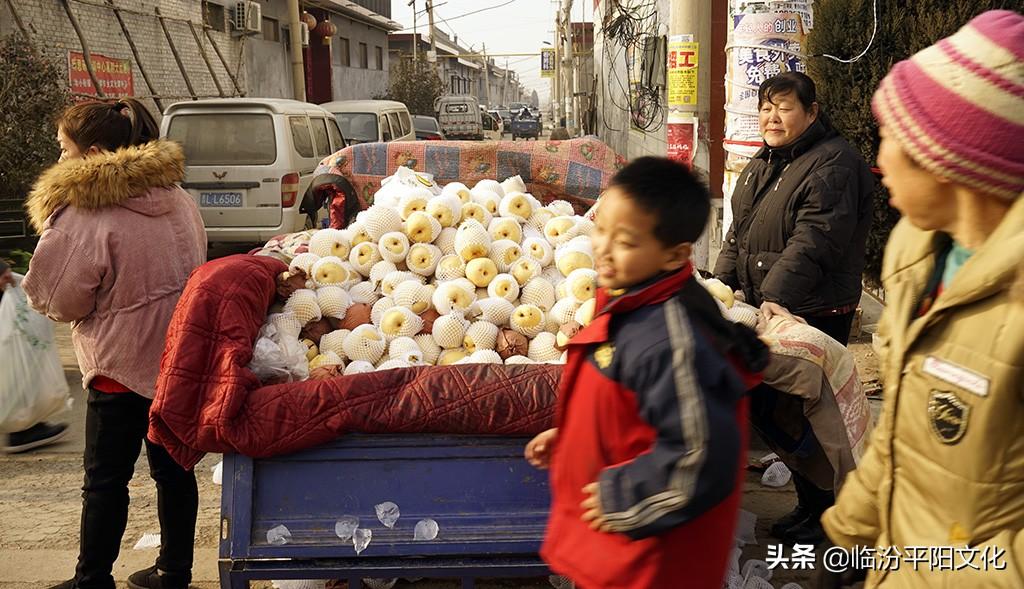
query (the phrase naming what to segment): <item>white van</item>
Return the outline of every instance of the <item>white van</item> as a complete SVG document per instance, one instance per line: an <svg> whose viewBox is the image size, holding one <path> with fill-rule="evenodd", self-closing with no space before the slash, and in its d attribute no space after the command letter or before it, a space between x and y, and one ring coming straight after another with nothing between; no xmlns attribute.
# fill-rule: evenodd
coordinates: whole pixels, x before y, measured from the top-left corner
<svg viewBox="0 0 1024 589"><path fill-rule="evenodd" d="M197 200L210 243L260 243L280 234L303 230L317 225L319 220L300 212L301 200L321 159L345 147L344 137L331 113L316 105L292 100L251 98L232 98L179 102L166 108L161 125L161 136L182 144L186 158L186 177L182 186Z"/></svg>
<svg viewBox="0 0 1024 589"><path fill-rule="evenodd" d="M448 139L463 140L479 140L484 138L483 115L476 97L468 95L444 95L435 100L434 108L442 130Z"/></svg>
<svg viewBox="0 0 1024 589"><path fill-rule="evenodd" d="M320 105L325 109L335 115L343 133L350 144L373 142L408 141L416 141L415 131L407 106L401 102L384 100L349 100L331 102Z"/></svg>

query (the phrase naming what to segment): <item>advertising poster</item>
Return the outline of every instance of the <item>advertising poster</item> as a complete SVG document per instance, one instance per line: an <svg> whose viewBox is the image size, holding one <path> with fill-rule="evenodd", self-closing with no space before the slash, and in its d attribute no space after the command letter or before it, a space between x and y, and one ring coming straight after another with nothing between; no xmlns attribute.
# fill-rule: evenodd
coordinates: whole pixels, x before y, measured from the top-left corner
<svg viewBox="0 0 1024 589"><path fill-rule="evenodd" d="M134 95L133 76L131 62L126 59L118 59L91 52L90 57L93 68L99 83L105 95L109 97L125 97ZM97 96L97 92L87 71L83 54L77 51L68 51L69 88L72 93L85 94Z"/></svg>
<svg viewBox="0 0 1024 589"><path fill-rule="evenodd" d="M541 51L541 78L550 78L554 77L555 71L555 53L554 49L542 48Z"/></svg>
<svg viewBox="0 0 1024 589"><path fill-rule="evenodd" d="M698 81L698 53L699 43L692 41L692 35L678 35L669 37L667 61L668 83L668 106L693 106L697 105Z"/></svg>
<svg viewBox="0 0 1024 589"><path fill-rule="evenodd" d="M667 158L682 163L692 169L697 144L698 122L696 117L674 113L668 116L667 131Z"/></svg>

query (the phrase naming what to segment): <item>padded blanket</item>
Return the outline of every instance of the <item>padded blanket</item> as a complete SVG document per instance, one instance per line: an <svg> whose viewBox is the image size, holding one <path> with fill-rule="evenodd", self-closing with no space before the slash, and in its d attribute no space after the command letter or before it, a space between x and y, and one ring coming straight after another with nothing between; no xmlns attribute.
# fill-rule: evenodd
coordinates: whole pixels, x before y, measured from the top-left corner
<svg viewBox="0 0 1024 589"><path fill-rule="evenodd" d="M150 439L164 446L179 464L191 469L206 452L235 452L256 458L284 454L319 445L347 433L437 433L496 435L532 435L552 426L561 365L526 366L476 365L408 368L322 380L264 386L248 368L255 342L275 296L276 276L287 267L272 257L239 255L208 262L193 273L178 304L169 329L156 394L150 413Z"/></svg>

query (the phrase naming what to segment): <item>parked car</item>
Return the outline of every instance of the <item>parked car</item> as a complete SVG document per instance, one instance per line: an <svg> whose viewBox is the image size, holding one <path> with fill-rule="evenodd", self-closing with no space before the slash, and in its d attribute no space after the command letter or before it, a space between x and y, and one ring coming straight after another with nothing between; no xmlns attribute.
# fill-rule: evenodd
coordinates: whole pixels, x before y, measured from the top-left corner
<svg viewBox="0 0 1024 589"><path fill-rule="evenodd" d="M505 132L511 132L512 113L509 109L501 108L497 111L501 119L503 124L503 128Z"/></svg>
<svg viewBox="0 0 1024 589"><path fill-rule="evenodd" d="M436 118L422 115L413 115L412 119L417 140L445 140L446 138Z"/></svg>
<svg viewBox="0 0 1024 589"><path fill-rule="evenodd" d="M378 100L351 100L325 103L321 106L335 115L342 131L350 144L371 142L414 141L416 138L410 114L405 104L396 101Z"/></svg>
<svg viewBox="0 0 1024 589"><path fill-rule="evenodd" d="M305 215L300 209L300 196L304 194L321 159L345 147L346 141L333 115L318 105L291 100L250 98L229 98L179 102L166 108L161 125L161 136L182 144L186 158L186 176L182 186L196 199L210 242L259 243L281 234L318 226L319 218L317 211Z"/></svg>
<svg viewBox="0 0 1024 589"><path fill-rule="evenodd" d="M485 111L481 115L482 120L483 134L484 138L497 141L503 140L503 125L500 118L496 117Z"/></svg>
<svg viewBox="0 0 1024 589"><path fill-rule="evenodd" d="M439 97L435 102L434 107L437 114L437 118L446 137L452 139L479 140L483 139L483 124L481 111L476 97L468 95L447 95Z"/></svg>

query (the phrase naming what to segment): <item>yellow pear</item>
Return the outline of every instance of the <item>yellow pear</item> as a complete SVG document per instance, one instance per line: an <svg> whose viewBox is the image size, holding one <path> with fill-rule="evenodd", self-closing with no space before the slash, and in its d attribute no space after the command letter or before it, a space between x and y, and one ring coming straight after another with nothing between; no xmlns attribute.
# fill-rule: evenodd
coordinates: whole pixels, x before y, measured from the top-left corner
<svg viewBox="0 0 1024 589"><path fill-rule="evenodd" d="M467 263L466 270L466 277L478 287L487 287L498 273L497 267L493 261L488 258L476 258Z"/></svg>
<svg viewBox="0 0 1024 589"><path fill-rule="evenodd" d="M320 353L318 347L312 340L308 339L303 339L302 342L307 348L306 358L308 362L312 361Z"/></svg>
<svg viewBox="0 0 1024 589"><path fill-rule="evenodd" d="M553 245L561 245L567 242L571 239L576 236L576 218L567 216L561 216L559 217L554 217L545 224L544 230L544 234L548 241Z"/></svg>
<svg viewBox="0 0 1024 589"><path fill-rule="evenodd" d="M509 274L498 274L488 286L488 297L499 298L513 302L519 297L520 289L519 285L515 277Z"/></svg>
<svg viewBox="0 0 1024 589"><path fill-rule="evenodd" d="M565 282L567 295L571 296L576 302L583 302L594 297L596 293L597 286L596 282L597 276L596 272L590 269L581 268L575 270L569 274Z"/></svg>
<svg viewBox="0 0 1024 589"><path fill-rule="evenodd" d="M594 265L592 256L585 252L575 251L567 252L561 255L556 263L558 270L565 276L567 276L577 269L593 269Z"/></svg>
<svg viewBox="0 0 1024 589"><path fill-rule="evenodd" d="M735 302L735 295L732 289L727 285L718 279L709 279L704 282L704 286L713 296L724 304L727 308L732 308Z"/></svg>
<svg viewBox="0 0 1024 589"><path fill-rule="evenodd" d="M388 261L396 264L404 260L408 253L409 245L408 237L404 233L398 232L391 232L383 235L379 242L379 249L382 257Z"/></svg>
<svg viewBox="0 0 1024 589"><path fill-rule="evenodd" d="M512 329L529 338L534 337L544 330L545 326L545 315L541 309L533 305L521 305L514 310L510 319Z"/></svg>
<svg viewBox="0 0 1024 589"><path fill-rule="evenodd" d="M460 182L453 182L446 185L442 190L441 194L446 195L453 195L459 198L460 201L464 204L471 202L471 193L468 187Z"/></svg>
<svg viewBox="0 0 1024 589"><path fill-rule="evenodd" d="M481 204L473 202L470 202L463 205L462 212L462 219L467 220L471 219L477 221L483 226L489 226L493 219L493 215Z"/></svg>
<svg viewBox="0 0 1024 589"><path fill-rule="evenodd" d="M410 337L417 334L422 328L422 319L412 311L404 307L394 307L385 312L381 321L381 331L387 336L392 337Z"/></svg>
<svg viewBox="0 0 1024 589"><path fill-rule="evenodd" d="M349 272L344 265L342 260L332 256L319 259L312 267L312 279L316 285L321 286L338 284L342 284L350 279Z"/></svg>
<svg viewBox="0 0 1024 589"><path fill-rule="evenodd" d="M460 200L456 196L448 197L442 195L431 199L427 204L427 208L426 212L436 219L443 228L451 227L460 221L462 205Z"/></svg>
<svg viewBox="0 0 1024 589"><path fill-rule="evenodd" d="M437 237L441 230L440 225L436 219L424 212L413 212L405 222L405 233L412 243L430 243Z"/></svg>
<svg viewBox="0 0 1024 589"><path fill-rule="evenodd" d="M447 366L455 364L467 357L466 349L459 348L454 349L448 349L441 352L438 360L437 365L442 366Z"/></svg>
<svg viewBox="0 0 1024 589"><path fill-rule="evenodd" d="M432 302L438 313L447 314L455 311L464 314L473 303L473 295L457 284L453 282L446 282L438 286L432 296Z"/></svg>
<svg viewBox="0 0 1024 589"><path fill-rule="evenodd" d="M594 316L596 308L596 299L593 298L583 303L577 311L575 317L575 321L584 327L590 324Z"/></svg>
<svg viewBox="0 0 1024 589"><path fill-rule="evenodd" d="M513 218L505 218L499 217L494 219L490 222L489 231L493 240L510 240L518 244L522 241L523 237L522 226Z"/></svg>
<svg viewBox="0 0 1024 589"><path fill-rule="evenodd" d="M349 230L351 234L350 245L353 247L364 242L372 241L369 234L364 226L360 223L357 222L350 225Z"/></svg>
<svg viewBox="0 0 1024 589"><path fill-rule="evenodd" d="M423 243L416 243L410 249L406 262L410 270L423 276L428 276L433 275L442 256L440 249L431 244Z"/></svg>
<svg viewBox="0 0 1024 589"><path fill-rule="evenodd" d="M432 196L430 192L426 190L414 190L408 192L400 198L398 208L401 218L404 222L413 212L422 212L426 211L428 200Z"/></svg>
<svg viewBox="0 0 1024 589"><path fill-rule="evenodd" d="M504 217L510 217L515 219L520 222L524 222L533 214L533 205L525 194L520 192L506 194L499 204L499 212Z"/></svg>
<svg viewBox="0 0 1024 589"><path fill-rule="evenodd" d="M529 257L521 257L511 267L510 272L516 279L521 287L540 274L541 270L540 264L535 260Z"/></svg>

